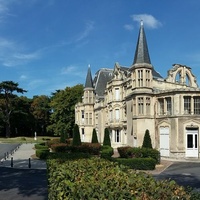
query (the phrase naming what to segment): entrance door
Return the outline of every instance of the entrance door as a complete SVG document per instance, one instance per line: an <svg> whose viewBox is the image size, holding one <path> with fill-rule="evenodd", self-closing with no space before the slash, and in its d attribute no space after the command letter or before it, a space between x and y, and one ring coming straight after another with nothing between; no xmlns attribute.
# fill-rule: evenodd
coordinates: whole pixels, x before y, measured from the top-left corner
<svg viewBox="0 0 200 200"><path fill-rule="evenodd" d="M169 157L169 127L160 127L160 155L162 156Z"/></svg>
<svg viewBox="0 0 200 200"><path fill-rule="evenodd" d="M198 158L198 129L186 129L186 157L194 157Z"/></svg>

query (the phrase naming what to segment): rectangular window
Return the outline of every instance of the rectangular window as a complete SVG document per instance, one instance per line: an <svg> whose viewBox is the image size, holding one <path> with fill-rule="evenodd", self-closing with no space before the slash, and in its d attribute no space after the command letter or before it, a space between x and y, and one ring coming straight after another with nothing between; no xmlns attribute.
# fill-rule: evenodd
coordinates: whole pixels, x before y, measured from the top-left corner
<svg viewBox="0 0 200 200"><path fill-rule="evenodd" d="M146 86L149 87L150 87L150 70L146 70Z"/></svg>
<svg viewBox="0 0 200 200"><path fill-rule="evenodd" d="M171 115L171 107L172 109L171 104L171 97L167 97L166 99L167 105L167 115Z"/></svg>
<svg viewBox="0 0 200 200"><path fill-rule="evenodd" d="M150 115L150 98L148 96L146 99L146 114L149 115Z"/></svg>
<svg viewBox="0 0 200 200"><path fill-rule="evenodd" d="M85 122L86 126L88 123L88 113L86 113Z"/></svg>
<svg viewBox="0 0 200 200"><path fill-rule="evenodd" d="M89 124L92 125L92 113L89 113Z"/></svg>
<svg viewBox="0 0 200 200"><path fill-rule="evenodd" d="M138 98L138 114L142 115L143 113L144 115L144 110L143 105L144 107L143 102L143 97L139 97L141 98Z"/></svg>
<svg viewBox="0 0 200 200"><path fill-rule="evenodd" d="M115 100L120 100L120 97L119 88L115 88Z"/></svg>
<svg viewBox="0 0 200 200"><path fill-rule="evenodd" d="M139 87L143 87L143 70L138 70L138 85Z"/></svg>
<svg viewBox="0 0 200 200"><path fill-rule="evenodd" d="M184 114L190 114L191 112L191 97L189 96L185 96L184 99Z"/></svg>
<svg viewBox="0 0 200 200"><path fill-rule="evenodd" d="M117 122L119 121L120 117L119 109L116 109L115 112L115 118Z"/></svg>
<svg viewBox="0 0 200 200"><path fill-rule="evenodd" d="M159 105L159 114L162 115L164 114L164 99L158 99Z"/></svg>
<svg viewBox="0 0 200 200"><path fill-rule="evenodd" d="M194 114L200 114L200 97L194 97Z"/></svg>
<svg viewBox="0 0 200 200"><path fill-rule="evenodd" d="M81 110L81 118L84 119L84 110Z"/></svg>
<svg viewBox="0 0 200 200"><path fill-rule="evenodd" d="M92 93L93 92L89 91L89 103L92 103Z"/></svg>
<svg viewBox="0 0 200 200"><path fill-rule="evenodd" d="M121 143L121 138L120 131L118 128L116 131L115 129L115 142L119 143L120 141Z"/></svg>

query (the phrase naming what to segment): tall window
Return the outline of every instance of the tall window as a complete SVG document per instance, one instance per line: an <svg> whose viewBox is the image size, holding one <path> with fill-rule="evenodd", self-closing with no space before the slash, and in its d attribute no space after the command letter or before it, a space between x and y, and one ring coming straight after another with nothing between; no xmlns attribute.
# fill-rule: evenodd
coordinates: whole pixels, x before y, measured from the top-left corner
<svg viewBox="0 0 200 200"><path fill-rule="evenodd" d="M92 125L92 113L89 113L89 124Z"/></svg>
<svg viewBox="0 0 200 200"><path fill-rule="evenodd" d="M167 97L166 99L167 105L167 114L170 115L171 115L171 97Z"/></svg>
<svg viewBox="0 0 200 200"><path fill-rule="evenodd" d="M119 121L120 117L119 109L116 109L115 112L115 118L117 122Z"/></svg>
<svg viewBox="0 0 200 200"><path fill-rule="evenodd" d="M143 97L139 97L138 100L138 114L144 114L144 110L143 105L144 107L143 102Z"/></svg>
<svg viewBox="0 0 200 200"><path fill-rule="evenodd" d="M164 99L158 99L159 105L159 114L162 115L164 114Z"/></svg>
<svg viewBox="0 0 200 200"><path fill-rule="evenodd" d="M121 138L120 131L121 130L117 129L115 131L115 142L119 143L120 141L121 143Z"/></svg>
<svg viewBox="0 0 200 200"><path fill-rule="evenodd" d="M200 97L194 97L194 114L200 114Z"/></svg>
<svg viewBox="0 0 200 200"><path fill-rule="evenodd" d="M120 97L119 88L115 88L115 100L120 100Z"/></svg>
<svg viewBox="0 0 200 200"><path fill-rule="evenodd" d="M184 99L184 114L190 114L191 112L191 97L189 96L185 96Z"/></svg>
<svg viewBox="0 0 200 200"><path fill-rule="evenodd" d="M149 87L150 87L150 70L146 70L146 86Z"/></svg>
<svg viewBox="0 0 200 200"><path fill-rule="evenodd" d="M139 87L143 87L143 70L138 70L138 85Z"/></svg>
<svg viewBox="0 0 200 200"><path fill-rule="evenodd" d="M89 93L89 103L92 103L93 102L92 99L93 94L90 90Z"/></svg>
<svg viewBox="0 0 200 200"><path fill-rule="evenodd" d="M146 99L146 114L149 115L150 113L150 98L148 96Z"/></svg>
<svg viewBox="0 0 200 200"><path fill-rule="evenodd" d="M85 124L88 124L88 113L86 113L85 116L86 116L85 119Z"/></svg>

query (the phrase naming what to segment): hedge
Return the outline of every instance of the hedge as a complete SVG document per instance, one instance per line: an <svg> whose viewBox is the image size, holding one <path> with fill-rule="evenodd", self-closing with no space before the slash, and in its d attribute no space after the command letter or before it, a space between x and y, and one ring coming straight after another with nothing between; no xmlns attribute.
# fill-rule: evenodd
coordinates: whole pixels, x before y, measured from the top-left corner
<svg viewBox="0 0 200 200"><path fill-rule="evenodd" d="M47 158L49 154L49 149L36 149L36 156L40 159L47 159Z"/></svg>
<svg viewBox="0 0 200 200"><path fill-rule="evenodd" d="M48 200L69 199L110 199L108 200L123 199L151 200L160 199L165 200L172 199L176 200L181 199L190 200L190 195L185 191L183 187L179 186L173 181L157 181L151 176L144 173L136 173L134 170L128 171L121 170L120 166L116 163L103 159L93 157L90 159L84 159L68 160L59 164L58 159L47 159L48 185Z"/></svg>
<svg viewBox="0 0 200 200"><path fill-rule="evenodd" d="M48 149L48 146L46 146L46 143L38 143L40 144L35 144L35 149Z"/></svg>
<svg viewBox="0 0 200 200"><path fill-rule="evenodd" d="M114 151L112 147L107 145L106 147L105 145L101 147L101 158L110 159L114 153Z"/></svg>
<svg viewBox="0 0 200 200"><path fill-rule="evenodd" d="M158 150L154 149L147 148L135 147L125 146L127 147L118 147L118 152L120 156L120 158L151 158L155 159L157 164L161 163L160 162L160 152Z"/></svg>
<svg viewBox="0 0 200 200"><path fill-rule="evenodd" d="M112 158L112 162L113 161L123 165L127 166L132 169L139 170L154 170L155 168L156 163L155 159L151 158Z"/></svg>

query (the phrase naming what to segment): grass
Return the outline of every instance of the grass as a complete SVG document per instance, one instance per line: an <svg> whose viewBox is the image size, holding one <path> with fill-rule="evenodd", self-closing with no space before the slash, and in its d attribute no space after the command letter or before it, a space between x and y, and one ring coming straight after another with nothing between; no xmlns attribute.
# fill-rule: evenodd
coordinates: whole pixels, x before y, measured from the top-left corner
<svg viewBox="0 0 200 200"><path fill-rule="evenodd" d="M34 141L34 137L26 137L21 136L21 137L5 138L0 138L0 143L39 143L43 142L47 140L56 139L60 137L54 137L42 136L38 136L36 141L35 139Z"/></svg>

